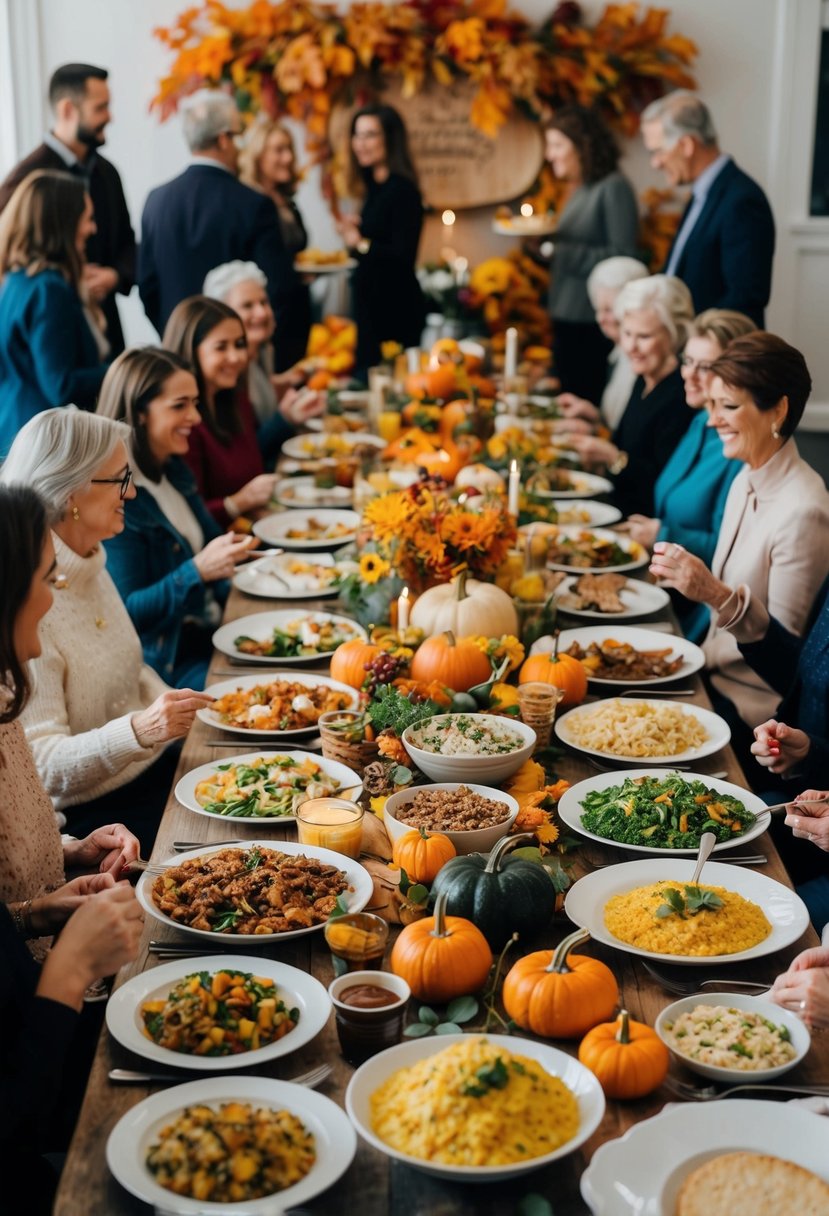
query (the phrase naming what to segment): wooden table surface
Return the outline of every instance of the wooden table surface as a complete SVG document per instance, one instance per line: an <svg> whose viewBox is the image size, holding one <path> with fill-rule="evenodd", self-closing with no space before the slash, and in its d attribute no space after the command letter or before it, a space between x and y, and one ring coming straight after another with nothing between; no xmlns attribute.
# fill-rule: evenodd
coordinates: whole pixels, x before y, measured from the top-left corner
<svg viewBox="0 0 829 1216"><path fill-rule="evenodd" d="M320 1216L345 1216L358 1210L364 1216L404 1213L408 1216L472 1216L484 1209L492 1216L514 1216L522 1195L544 1194L554 1206L555 1216L577 1216L589 1211L579 1192L579 1178L596 1149L677 1098L663 1088L644 1100L622 1103L610 1100L600 1128L578 1151L518 1181L480 1187L445 1183L399 1164L359 1141L355 1160L340 1182L300 1210ZM141 1069L151 1065L116 1044L103 1030L77 1129L69 1152L54 1210L56 1216L146 1216L153 1208L126 1193L110 1175L105 1160L106 1139L119 1118L158 1087L122 1086L110 1083L106 1074L113 1066ZM236 835L240 838L295 838L294 825L257 827L213 821L180 807L171 793L158 834L153 859L170 856L174 839L209 841ZM623 1003L634 1018L652 1024L660 1010L677 998L662 990L634 956L590 942L585 950L611 965L618 981ZM288 1079L324 1061L334 1068L319 1090L342 1106L344 1092L354 1070L340 1057L333 1014L320 1035L295 1053L255 1072ZM313 974L326 988L334 976L330 957L321 932L256 950ZM177 777L206 762L259 748L242 740L243 748L209 748L208 740L231 739L197 720L184 745ZM729 976L772 981L795 954L818 940L811 928L795 946L767 958L727 969ZM825 1082L829 1073L829 1035L816 1033L808 1060L788 1076L792 1082ZM576 854L575 874L590 872L596 865L631 859L632 854L586 841ZM148 916L140 957L118 976L118 985L157 962L146 950L150 938L176 938L175 932ZM743 852L764 853L768 860L760 872L789 886L787 875L767 834L750 842ZM730 781L746 784L730 747L696 764L698 773L726 770ZM232 591L224 621L270 609L274 604ZM561 760L558 774L574 783L596 773L585 759L570 753ZM561 915L528 949L557 944L573 926ZM270 668L237 667L226 656L215 655L210 679L226 679L228 671L266 671ZM336 600L290 602L299 611L320 609L335 610ZM710 705L699 677L681 684L695 687L694 703ZM577 1043L558 1041L554 1045L575 1055ZM309 668L320 675L328 669L323 663ZM215 951L222 952L225 942L217 939ZM646 629L654 618L636 623ZM701 980L709 973L696 970Z"/></svg>

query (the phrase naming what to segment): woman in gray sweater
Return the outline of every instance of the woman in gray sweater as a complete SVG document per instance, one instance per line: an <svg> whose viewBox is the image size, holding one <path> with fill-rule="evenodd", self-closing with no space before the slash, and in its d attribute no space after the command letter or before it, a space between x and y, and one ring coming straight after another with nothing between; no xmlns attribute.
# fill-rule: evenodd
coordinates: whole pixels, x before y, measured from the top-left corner
<svg viewBox="0 0 829 1216"><path fill-rule="evenodd" d="M638 222L637 202L631 184L617 169L619 154L613 135L596 112L578 105L565 105L558 110L545 128L546 157L556 177L572 184L572 190L558 220L552 260L549 304L554 330L553 342L555 369L563 390L596 402L601 398L608 372L607 359L612 345L599 330L587 290L588 275L599 262L612 256L635 256L637 252Z"/></svg>

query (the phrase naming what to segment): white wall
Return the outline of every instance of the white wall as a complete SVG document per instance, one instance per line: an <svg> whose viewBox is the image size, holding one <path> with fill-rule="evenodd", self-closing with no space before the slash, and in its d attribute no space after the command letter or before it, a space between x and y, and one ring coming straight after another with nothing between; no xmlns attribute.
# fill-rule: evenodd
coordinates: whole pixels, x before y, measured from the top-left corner
<svg viewBox="0 0 829 1216"><path fill-rule="evenodd" d="M824 274L823 233L817 237L821 253L815 253L815 221L805 224L804 160L791 164L793 146L810 147L809 121L814 107L815 58L820 24L820 0L673 0L670 29L692 38L701 50L695 70L700 89L712 108L724 147L765 187L775 211L779 232L774 297L768 323L793 341L802 340L816 371L817 399L829 402L829 350L814 319L829 311L829 275ZM57 64L78 58L111 68L114 120L110 128L107 153L120 169L136 226L147 191L180 171L186 154L176 118L162 125L148 109L158 80L171 60L168 50L151 35L155 26L169 24L185 6L185 0L3 0L19 24L32 25L31 8L38 8L43 82ZM472 260L507 249L506 241L491 234L489 212L460 214L453 243ZM330 247L338 242L313 177L302 187L299 199L314 244ZM625 167L639 190L660 181L651 171L637 139L626 150ZM32 76L16 82L17 97L23 90L29 128L32 111L44 102ZM541 21L553 10L555 0L518 0L516 6L533 21ZM127 323L133 341L150 336L136 299L129 301ZM431 220L420 253L427 258L437 250L437 220ZM595 18L604 6L597 0L582 5L589 16ZM792 140L793 123L801 138Z"/></svg>

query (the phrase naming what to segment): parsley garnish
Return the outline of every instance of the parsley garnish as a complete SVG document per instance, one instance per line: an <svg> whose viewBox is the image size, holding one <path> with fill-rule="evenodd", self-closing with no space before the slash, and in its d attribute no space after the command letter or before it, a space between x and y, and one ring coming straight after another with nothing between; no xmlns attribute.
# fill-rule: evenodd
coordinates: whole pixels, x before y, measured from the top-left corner
<svg viewBox="0 0 829 1216"><path fill-rule="evenodd" d="M485 1096L490 1089L504 1089L508 1083L509 1077L505 1064L499 1056L492 1065L484 1065L476 1070L475 1075L477 1082L467 1081L460 1087L463 1095L477 1098Z"/></svg>
<svg viewBox="0 0 829 1216"><path fill-rule="evenodd" d="M723 900L713 890L686 884L684 888L684 896L675 888L666 888L663 894L666 901L657 908L655 913L656 917L662 919L674 914L685 920L687 915L693 916L704 910L716 911L723 906Z"/></svg>

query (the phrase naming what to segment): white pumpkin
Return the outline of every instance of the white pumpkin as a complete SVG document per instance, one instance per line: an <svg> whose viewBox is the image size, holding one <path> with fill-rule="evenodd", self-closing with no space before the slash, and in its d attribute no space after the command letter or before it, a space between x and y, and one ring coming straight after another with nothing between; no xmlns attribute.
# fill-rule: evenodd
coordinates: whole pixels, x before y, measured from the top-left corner
<svg viewBox="0 0 829 1216"><path fill-rule="evenodd" d="M427 637L449 630L459 637L477 636L498 637L507 634L518 635L518 618L512 599L506 592L494 585L467 578L465 574L461 574L458 578L427 590L417 598L411 613L410 624L423 630Z"/></svg>
<svg viewBox="0 0 829 1216"><path fill-rule="evenodd" d="M460 470L455 479L455 485L459 488L474 488L484 492L488 490L503 490L505 485L504 478L496 471L481 463L475 463L466 466Z"/></svg>

